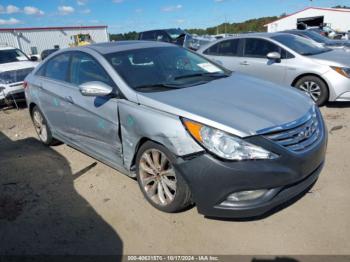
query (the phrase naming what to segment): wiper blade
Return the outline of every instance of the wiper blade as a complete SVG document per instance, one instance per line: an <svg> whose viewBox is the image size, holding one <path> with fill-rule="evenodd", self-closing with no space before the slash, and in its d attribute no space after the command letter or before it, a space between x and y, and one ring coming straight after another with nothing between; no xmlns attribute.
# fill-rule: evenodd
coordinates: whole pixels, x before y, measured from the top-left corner
<svg viewBox="0 0 350 262"><path fill-rule="evenodd" d="M221 78L222 77L227 77L230 75L223 73L195 73L197 74L192 74L180 76L174 78L174 80L178 80L188 78L198 77L205 76Z"/></svg>
<svg viewBox="0 0 350 262"><path fill-rule="evenodd" d="M164 89L178 89L182 88L181 86L168 84L153 84L149 85L142 85L134 87L135 90L151 89L155 89L159 88Z"/></svg>

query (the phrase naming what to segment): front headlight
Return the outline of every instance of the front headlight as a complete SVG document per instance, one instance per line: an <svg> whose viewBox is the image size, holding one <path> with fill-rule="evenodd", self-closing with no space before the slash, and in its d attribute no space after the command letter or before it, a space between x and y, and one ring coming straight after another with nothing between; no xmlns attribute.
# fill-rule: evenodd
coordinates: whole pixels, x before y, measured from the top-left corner
<svg viewBox="0 0 350 262"><path fill-rule="evenodd" d="M188 131L192 136L195 139L206 149L221 158L232 160L249 160L270 159L274 159L278 157L277 155L266 150L260 147L247 142L239 138L217 129L209 127L194 121L183 119L183 122Z"/></svg>
<svg viewBox="0 0 350 262"><path fill-rule="evenodd" d="M340 74L348 78L350 78L350 68L342 67L337 67L331 66L331 68Z"/></svg>

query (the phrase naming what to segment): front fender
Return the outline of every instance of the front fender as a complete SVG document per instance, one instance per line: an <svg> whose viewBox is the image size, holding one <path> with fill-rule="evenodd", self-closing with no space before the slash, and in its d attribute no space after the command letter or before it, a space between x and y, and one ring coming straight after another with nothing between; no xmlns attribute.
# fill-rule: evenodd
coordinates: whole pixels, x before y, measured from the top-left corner
<svg viewBox="0 0 350 262"><path fill-rule="evenodd" d="M198 145L188 133L182 124L180 118L177 116L154 109L121 99L119 106L120 127L122 140L124 165L127 170L131 169L134 157L137 152L138 145L141 140L145 138L163 145L175 155L178 156L184 156L200 152L204 150L201 146Z"/></svg>

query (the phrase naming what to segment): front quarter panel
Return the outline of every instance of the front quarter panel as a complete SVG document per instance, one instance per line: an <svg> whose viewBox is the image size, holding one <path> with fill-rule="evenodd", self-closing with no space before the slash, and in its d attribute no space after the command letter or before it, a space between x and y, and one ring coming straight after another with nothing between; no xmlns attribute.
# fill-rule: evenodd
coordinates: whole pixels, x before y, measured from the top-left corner
<svg viewBox="0 0 350 262"><path fill-rule="evenodd" d="M120 100L119 114L121 127L121 132L123 149L124 165L129 171L132 167L134 156L136 155L138 147L142 139L148 139L163 145L174 154L177 156L184 156L204 151L203 148L198 145L188 133L183 126L179 117L171 114L137 104L126 100Z"/></svg>

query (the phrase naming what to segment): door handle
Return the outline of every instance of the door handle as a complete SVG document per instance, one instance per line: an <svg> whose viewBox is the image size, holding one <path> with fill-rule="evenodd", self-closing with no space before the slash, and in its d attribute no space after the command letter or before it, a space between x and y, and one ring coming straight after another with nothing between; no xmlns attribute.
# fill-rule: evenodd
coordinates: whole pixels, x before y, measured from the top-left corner
<svg viewBox="0 0 350 262"><path fill-rule="evenodd" d="M239 64L242 65L246 66L250 65L248 61L244 61Z"/></svg>
<svg viewBox="0 0 350 262"><path fill-rule="evenodd" d="M74 104L74 101L72 97L70 96L66 96L65 99L65 101L69 103Z"/></svg>

